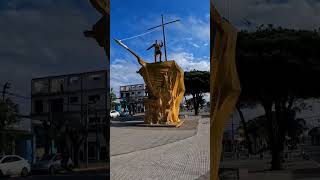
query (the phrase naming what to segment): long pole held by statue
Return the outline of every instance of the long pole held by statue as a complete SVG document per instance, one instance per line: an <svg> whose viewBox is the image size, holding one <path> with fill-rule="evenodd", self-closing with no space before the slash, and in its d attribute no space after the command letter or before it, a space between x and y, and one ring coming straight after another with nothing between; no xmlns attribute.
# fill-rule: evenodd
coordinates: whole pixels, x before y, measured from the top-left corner
<svg viewBox="0 0 320 180"><path fill-rule="evenodd" d="M166 48L165 33L164 28L164 24L163 15L161 15L162 17L162 27L163 33L164 45L165 57L165 61L167 61L167 57Z"/></svg>

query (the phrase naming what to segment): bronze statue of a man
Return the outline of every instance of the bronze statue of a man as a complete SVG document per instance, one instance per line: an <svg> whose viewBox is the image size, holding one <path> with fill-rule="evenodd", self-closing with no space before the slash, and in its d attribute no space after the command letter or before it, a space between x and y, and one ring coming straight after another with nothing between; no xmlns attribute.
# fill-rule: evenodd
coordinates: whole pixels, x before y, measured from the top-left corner
<svg viewBox="0 0 320 180"><path fill-rule="evenodd" d="M160 62L162 62L161 58L162 56L161 48L163 47L163 44L161 40L161 44L157 42L157 40L154 41L156 42L147 49L147 50L151 49L153 46L155 50L154 53L154 61L157 62L156 59L159 54L160 57Z"/></svg>

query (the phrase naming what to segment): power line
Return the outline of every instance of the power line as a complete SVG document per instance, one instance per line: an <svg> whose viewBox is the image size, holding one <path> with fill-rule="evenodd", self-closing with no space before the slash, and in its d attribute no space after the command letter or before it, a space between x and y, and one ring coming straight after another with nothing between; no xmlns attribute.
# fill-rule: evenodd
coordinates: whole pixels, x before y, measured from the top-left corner
<svg viewBox="0 0 320 180"><path fill-rule="evenodd" d="M128 40L142 36L143 36L150 33L158 30L159 29L155 29L151 31L148 31L144 33L130 37L119 40L120 41L124 41Z"/></svg>

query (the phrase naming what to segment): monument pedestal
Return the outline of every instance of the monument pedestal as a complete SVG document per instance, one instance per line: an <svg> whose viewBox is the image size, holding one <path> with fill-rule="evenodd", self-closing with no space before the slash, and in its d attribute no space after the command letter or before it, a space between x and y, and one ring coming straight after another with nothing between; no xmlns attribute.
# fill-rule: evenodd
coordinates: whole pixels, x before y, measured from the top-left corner
<svg viewBox="0 0 320 180"><path fill-rule="evenodd" d="M137 73L141 74L146 84L147 91L148 97L144 99L145 109L146 107L144 120L146 124L159 127L160 126L170 126L176 127L182 124L179 118L179 114L180 104L182 100L185 90L184 83L184 73L182 69L177 65L175 61L167 61L163 62L151 63L146 63Z"/></svg>

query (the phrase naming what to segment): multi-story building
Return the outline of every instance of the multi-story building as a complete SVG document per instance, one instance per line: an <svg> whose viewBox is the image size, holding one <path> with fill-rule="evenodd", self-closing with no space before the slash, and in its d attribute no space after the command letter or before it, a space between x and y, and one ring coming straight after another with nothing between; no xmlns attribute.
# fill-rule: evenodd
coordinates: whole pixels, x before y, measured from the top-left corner
<svg viewBox="0 0 320 180"><path fill-rule="evenodd" d="M137 112L138 113L144 112L145 108L144 107L144 98L147 94L146 89L144 84L136 84L132 85L120 86L120 97L122 100L126 100L130 108L132 109L133 113Z"/></svg>
<svg viewBox="0 0 320 180"><path fill-rule="evenodd" d="M67 149L74 153L74 151L79 150L80 160L86 160L87 156L89 160L103 160L107 159L108 151L109 147L107 141L109 137L108 127L109 119L108 113L109 105L107 98L109 93L107 71L103 70L102 71L88 72L84 73L45 77L32 79L32 100L31 116L33 120L33 130L36 135L36 147L38 156L48 153L63 151ZM60 136L61 142L55 142L51 139L59 139ZM77 149L77 142L79 146ZM86 137L86 131L88 134Z"/></svg>

